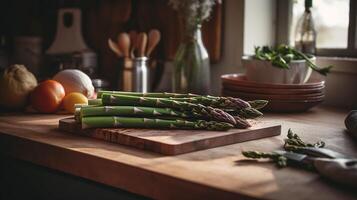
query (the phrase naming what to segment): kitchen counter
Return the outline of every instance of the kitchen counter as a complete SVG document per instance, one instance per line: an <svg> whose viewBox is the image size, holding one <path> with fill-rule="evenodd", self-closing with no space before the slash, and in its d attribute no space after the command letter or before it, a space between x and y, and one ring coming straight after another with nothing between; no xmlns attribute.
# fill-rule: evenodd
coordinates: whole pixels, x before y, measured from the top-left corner
<svg viewBox="0 0 357 200"><path fill-rule="evenodd" d="M307 112L294 114L266 114L262 120L273 120L282 124L282 135L274 137L236 144L174 156L166 156L89 138L72 135L58 130L58 120L67 116L63 115L3 114L0 118L0 151L9 156L86 179L112 187L151 198L160 199L236 199L240 198L269 199L357 199L357 191L353 191L334 184L325 180L315 173L290 167L279 169L272 163L251 161L244 158L241 154L242 150L272 151L281 148L288 129L289 128L306 140L313 141L322 140L326 142L328 148L352 156L357 156L357 142L345 130L343 122L348 111L333 108L319 107Z"/></svg>

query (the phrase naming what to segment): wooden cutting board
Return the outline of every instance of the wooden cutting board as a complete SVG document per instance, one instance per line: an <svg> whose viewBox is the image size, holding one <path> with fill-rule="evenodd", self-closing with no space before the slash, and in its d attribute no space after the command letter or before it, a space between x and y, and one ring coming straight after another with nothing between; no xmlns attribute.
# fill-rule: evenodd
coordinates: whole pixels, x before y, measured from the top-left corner
<svg viewBox="0 0 357 200"><path fill-rule="evenodd" d="M124 145L126 145L167 155L176 155L210 148L253 140L268 137L280 135L281 131L281 125L273 122L254 122L253 126L248 129L232 129L228 131L216 131L194 130L165 130L121 128L106 128L88 129L82 130L79 124L76 123L73 118L67 118L59 120L59 129L71 133L103 140Z"/></svg>

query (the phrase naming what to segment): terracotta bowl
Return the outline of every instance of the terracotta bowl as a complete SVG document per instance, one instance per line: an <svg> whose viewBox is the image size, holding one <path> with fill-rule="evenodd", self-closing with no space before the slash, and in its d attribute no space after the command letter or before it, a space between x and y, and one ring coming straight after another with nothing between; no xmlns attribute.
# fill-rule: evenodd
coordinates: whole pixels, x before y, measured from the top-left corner
<svg viewBox="0 0 357 200"><path fill-rule="evenodd" d="M259 88L280 89L305 89L320 88L324 86L324 81L318 80L313 79L308 81L307 83L301 84L278 84L264 83L260 83L252 81L248 81L246 77L246 75L239 73L235 74L230 74L222 75L221 77L223 85L224 84L228 84L238 86L252 87Z"/></svg>
<svg viewBox="0 0 357 200"><path fill-rule="evenodd" d="M286 94L265 94L249 93L233 91L225 89L223 91L222 89L222 94L226 96L230 96L242 98L256 99L271 100L294 100L292 101L299 100L322 100L324 97L324 93L318 92L320 93L310 94L298 94L294 95Z"/></svg>
<svg viewBox="0 0 357 200"><path fill-rule="evenodd" d="M303 112L308 110L314 107L323 102L323 97L322 99L310 100L269 100L269 102L266 107L263 108L262 111L267 112L280 112L280 113L284 112L288 113L295 112ZM256 98L236 96L235 96L243 99L248 101L258 99ZM222 95L227 96L233 96L231 95L227 95L223 92Z"/></svg>
<svg viewBox="0 0 357 200"><path fill-rule="evenodd" d="M308 110L314 107L323 102L323 100L318 100L320 101L270 101L267 106L263 109L263 111L276 112L303 112Z"/></svg>
<svg viewBox="0 0 357 200"><path fill-rule="evenodd" d="M293 89L287 88L289 89L281 88L266 88L252 87L242 86L232 85L234 84L222 83L223 89L225 89L233 91L250 93L265 94L290 94L294 95L301 94L310 94L323 93L325 88L324 86L313 88L301 89L297 89L291 88Z"/></svg>

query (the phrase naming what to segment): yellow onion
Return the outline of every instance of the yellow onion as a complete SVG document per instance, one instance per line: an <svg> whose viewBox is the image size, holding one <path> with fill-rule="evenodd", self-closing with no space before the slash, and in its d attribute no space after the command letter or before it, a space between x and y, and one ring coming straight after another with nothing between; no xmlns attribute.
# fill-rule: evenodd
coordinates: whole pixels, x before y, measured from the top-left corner
<svg viewBox="0 0 357 200"><path fill-rule="evenodd" d="M6 69L0 78L0 105L6 108L13 109L18 109L22 108L26 105L29 93L37 86L37 81L34 75L29 71L27 69L24 65L12 65Z"/></svg>
<svg viewBox="0 0 357 200"><path fill-rule="evenodd" d="M67 69L57 73L53 78L53 80L57 81L63 85L66 94L73 93L71 92L76 92L81 93L87 97L92 97L94 93L94 87L90 78L90 77L81 71L76 69Z"/></svg>

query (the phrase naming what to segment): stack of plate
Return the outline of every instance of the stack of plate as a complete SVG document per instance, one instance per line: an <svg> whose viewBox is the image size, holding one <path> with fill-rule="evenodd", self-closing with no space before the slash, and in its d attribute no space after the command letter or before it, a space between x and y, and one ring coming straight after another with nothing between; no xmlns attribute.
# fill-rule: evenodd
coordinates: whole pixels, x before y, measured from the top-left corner
<svg viewBox="0 0 357 200"><path fill-rule="evenodd" d="M227 74L221 76L223 86L222 91L222 95L227 96L237 97L241 98L245 100L250 100L261 99L268 100L269 102L265 109L266 111L283 112L298 112L305 111L317 105L323 101L324 97L324 81L318 80L311 80L304 84L282 84L260 83L246 80L246 76L243 74Z"/></svg>

